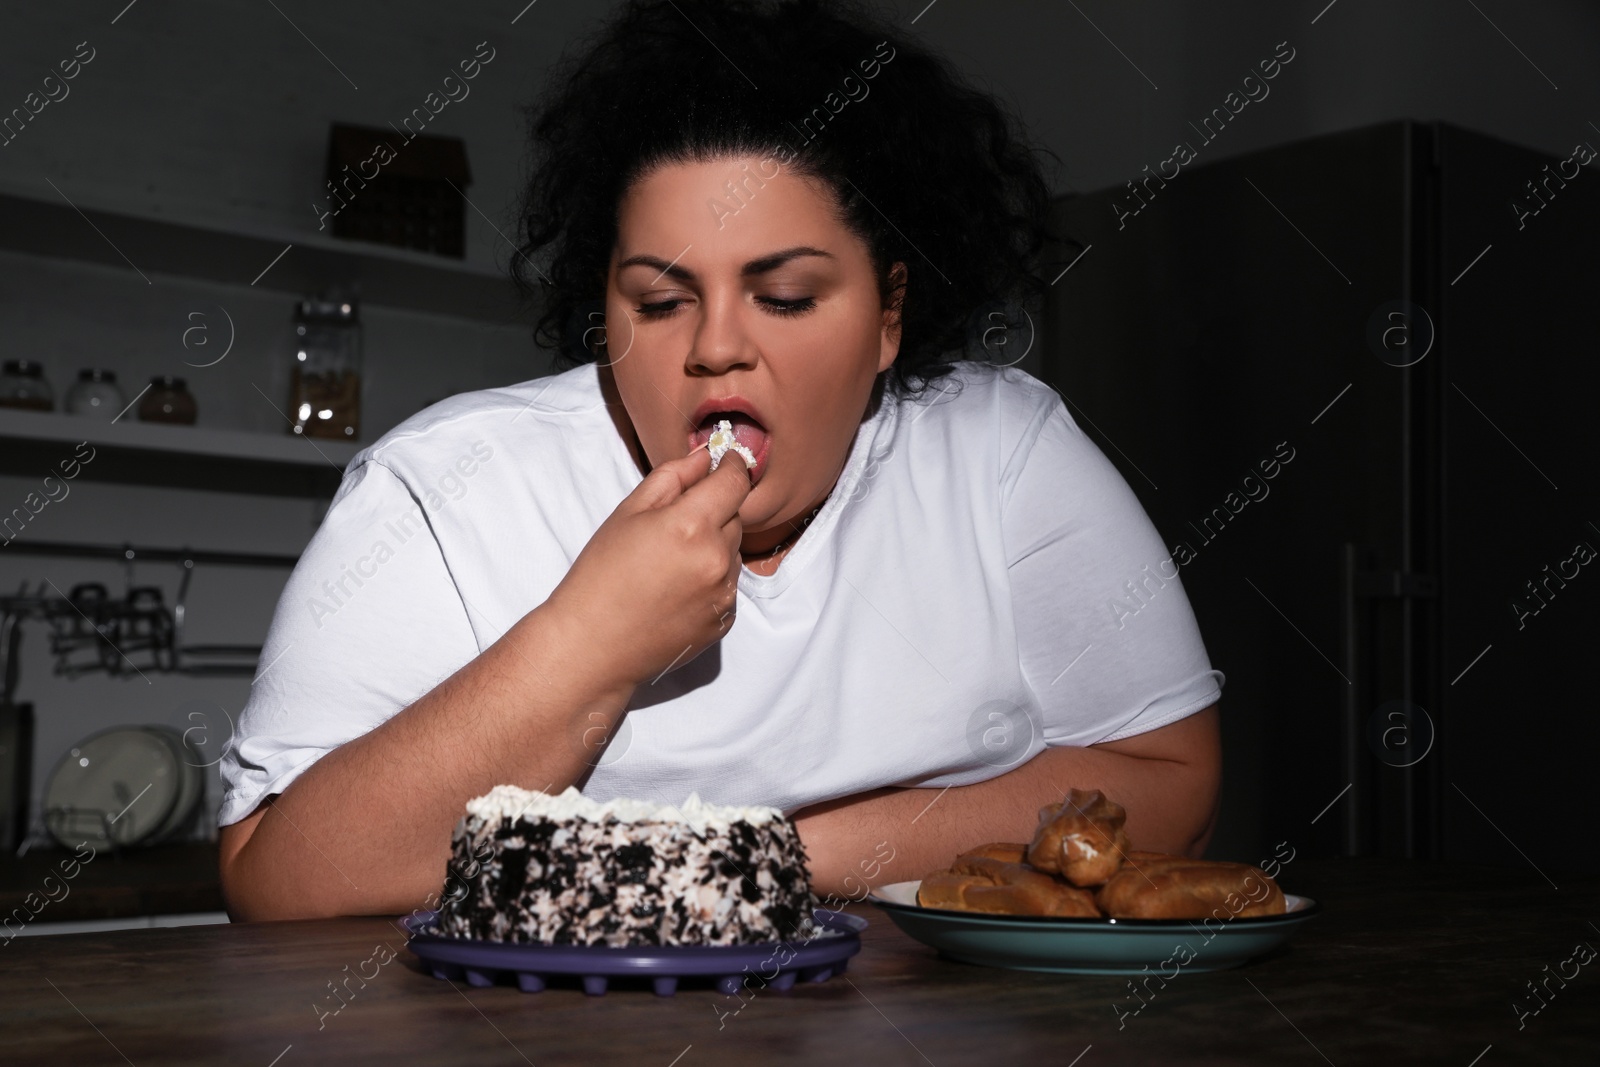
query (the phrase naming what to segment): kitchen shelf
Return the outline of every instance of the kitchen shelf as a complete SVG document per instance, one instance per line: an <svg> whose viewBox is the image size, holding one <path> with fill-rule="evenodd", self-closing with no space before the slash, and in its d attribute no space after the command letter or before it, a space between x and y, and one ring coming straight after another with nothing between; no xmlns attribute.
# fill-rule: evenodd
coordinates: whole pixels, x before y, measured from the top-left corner
<svg viewBox="0 0 1600 1067"><path fill-rule="evenodd" d="M62 413L0 408L0 473L41 478L47 474L60 475L59 462L73 458L76 444L87 441L95 450L93 460L81 466L79 477L99 481L287 496L331 497L349 460L364 446L358 443L185 426L123 421L108 423Z"/></svg>
<svg viewBox="0 0 1600 1067"><path fill-rule="evenodd" d="M515 289L501 269L375 243L339 240L322 233L227 229L100 207L64 188L71 201L53 193L38 195L12 188L0 188L0 250L107 266L147 276L157 274L215 284L251 287L300 297L338 285L358 284L361 303L502 324L522 318Z"/></svg>

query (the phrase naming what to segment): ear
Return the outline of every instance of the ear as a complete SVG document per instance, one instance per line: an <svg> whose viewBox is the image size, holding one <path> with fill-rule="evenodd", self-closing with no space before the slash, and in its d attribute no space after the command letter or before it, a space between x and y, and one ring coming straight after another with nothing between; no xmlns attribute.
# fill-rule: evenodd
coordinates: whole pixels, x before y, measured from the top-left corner
<svg viewBox="0 0 1600 1067"><path fill-rule="evenodd" d="M904 262L895 262L889 273L889 289L887 302L883 312L878 369L880 374L889 369L897 358L902 334L902 314L908 272Z"/></svg>

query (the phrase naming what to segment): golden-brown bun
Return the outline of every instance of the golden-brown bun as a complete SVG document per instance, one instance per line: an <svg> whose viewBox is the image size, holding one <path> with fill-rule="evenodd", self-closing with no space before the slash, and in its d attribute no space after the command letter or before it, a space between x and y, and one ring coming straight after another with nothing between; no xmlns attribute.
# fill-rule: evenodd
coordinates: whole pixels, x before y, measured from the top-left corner
<svg viewBox="0 0 1600 1067"><path fill-rule="evenodd" d="M1048 805L1039 811L1039 825L1027 853L1027 862L1039 871L1057 873L1075 886L1094 886L1107 882L1120 868L1129 843L1124 828L1126 813L1123 807L1109 800L1098 790L1087 791L1072 789L1063 803Z"/></svg>
<svg viewBox="0 0 1600 1067"><path fill-rule="evenodd" d="M1091 894L1085 890L1066 885L1056 879L1021 864L973 854L960 856L951 870L934 872L923 879L918 892L918 902L921 906L997 914L1067 917L1097 917L1100 913Z"/></svg>
<svg viewBox="0 0 1600 1067"><path fill-rule="evenodd" d="M1028 844L998 842L983 845L960 854L957 859L968 857L980 856L999 860L1010 863L1024 863Z"/></svg>
<svg viewBox="0 0 1600 1067"><path fill-rule="evenodd" d="M1198 860L1166 854L1137 851L1128 853L1125 866L1100 889L1096 898L1099 907L1112 918L1175 919L1227 918L1282 914L1287 910L1284 896L1277 884L1262 871L1248 864Z"/></svg>

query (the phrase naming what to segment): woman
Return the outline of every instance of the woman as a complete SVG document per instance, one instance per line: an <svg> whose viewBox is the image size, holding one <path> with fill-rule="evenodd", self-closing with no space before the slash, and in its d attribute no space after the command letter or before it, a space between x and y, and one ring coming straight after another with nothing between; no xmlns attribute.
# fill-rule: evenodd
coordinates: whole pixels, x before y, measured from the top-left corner
<svg viewBox="0 0 1600 1067"><path fill-rule="evenodd" d="M692 790L713 803L777 805L796 817L818 892L919 876L972 844L1027 835L1039 808L1073 787L1100 788L1126 805L1136 846L1199 854L1214 824L1220 772L1216 705L1223 676L1211 668L1180 585L1151 571L1169 555L1130 489L1045 386L1017 370L943 361L987 307L1027 289L1026 263L1040 249L1048 193L1032 153L997 106L903 36L837 4L636 0L556 76L532 127L537 160L524 211L519 277L545 300L541 332L574 367L553 377L457 396L417 414L358 455L282 596L237 738L223 763L222 868L229 909L239 919L405 912L432 902L443 880L451 830L466 801L500 783L678 803ZM724 417L755 464L730 453L714 470L702 445ZM1109 606L1132 582L1146 590L1136 619Z"/></svg>

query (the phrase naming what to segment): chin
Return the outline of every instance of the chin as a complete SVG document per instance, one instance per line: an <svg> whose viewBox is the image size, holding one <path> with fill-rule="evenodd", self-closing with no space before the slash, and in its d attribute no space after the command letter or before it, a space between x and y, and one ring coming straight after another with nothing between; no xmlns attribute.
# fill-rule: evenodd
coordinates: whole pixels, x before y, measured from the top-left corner
<svg viewBox="0 0 1600 1067"><path fill-rule="evenodd" d="M769 491L763 492L762 486L755 486L741 507L738 516L746 534L768 533L780 530L789 531L789 524L785 517L788 512L795 510L806 511L807 505L780 498L777 486L769 487Z"/></svg>
<svg viewBox="0 0 1600 1067"><path fill-rule="evenodd" d="M774 510L770 502L772 494L757 484L752 487L751 491L742 504L738 512L738 517L746 533L760 532L775 522Z"/></svg>

